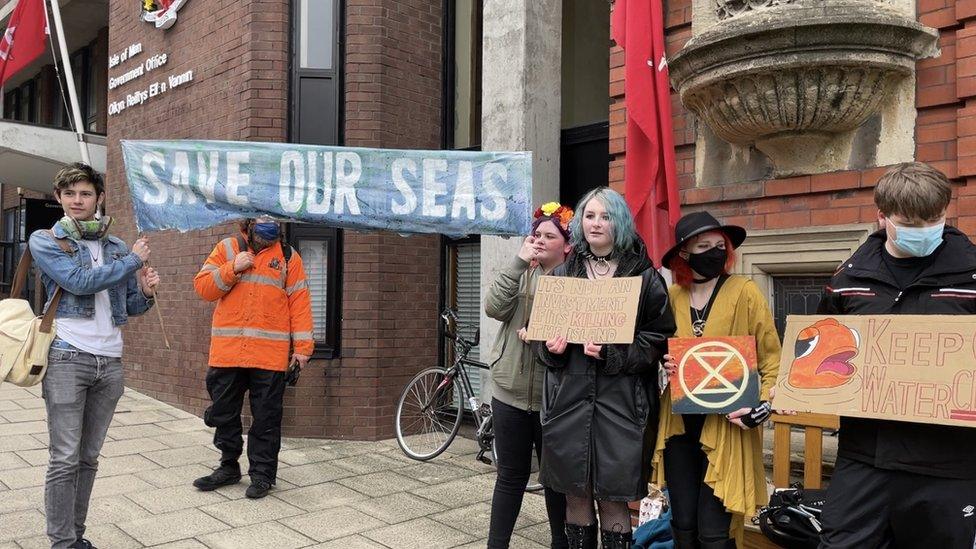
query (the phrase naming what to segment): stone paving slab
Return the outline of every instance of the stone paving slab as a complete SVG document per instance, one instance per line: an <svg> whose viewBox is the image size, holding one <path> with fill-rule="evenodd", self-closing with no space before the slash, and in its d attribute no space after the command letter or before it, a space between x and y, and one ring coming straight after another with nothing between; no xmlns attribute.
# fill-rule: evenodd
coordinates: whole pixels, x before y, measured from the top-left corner
<svg viewBox="0 0 976 549"><path fill-rule="evenodd" d="M206 547L213 549L240 549L246 547L272 547L276 549L298 549L314 544L313 540L279 523L271 522L262 524L255 524L250 526L208 534L200 537L200 539Z"/></svg>
<svg viewBox="0 0 976 549"><path fill-rule="evenodd" d="M175 486L144 491L128 495L129 499L153 514L162 514L183 509L193 508L220 502L227 501L226 497L215 491L205 492L198 490L189 483L185 482Z"/></svg>
<svg viewBox="0 0 976 549"><path fill-rule="evenodd" d="M393 549L414 549L422 547L428 549L446 549L474 541L475 537L459 530L427 518L419 518L411 521L374 530L363 534L368 538Z"/></svg>
<svg viewBox="0 0 976 549"><path fill-rule="evenodd" d="M203 535L228 529L226 524L197 509L186 509L163 515L156 515L149 518L119 524L119 528L141 543L149 546Z"/></svg>
<svg viewBox="0 0 976 549"><path fill-rule="evenodd" d="M292 516L304 514L303 510L272 496L264 499L259 506L255 502L246 498L218 503L201 507L201 510L223 522L235 527L243 527L266 521L273 521Z"/></svg>
<svg viewBox="0 0 976 549"><path fill-rule="evenodd" d="M381 520L389 524L394 524L430 515L447 509L444 505L426 499L406 492L402 492L371 499L353 504L352 507Z"/></svg>
<svg viewBox="0 0 976 549"><path fill-rule="evenodd" d="M276 492L275 497L292 505L309 512L345 506L367 499L367 496L353 490L335 482L328 482L310 486L297 488L285 491Z"/></svg>
<svg viewBox="0 0 976 549"><path fill-rule="evenodd" d="M248 547L344 549L483 547L494 477L493 468L475 461L476 442L459 437L445 453L427 463L406 458L394 440L375 442L299 439L283 439L277 483L267 498L255 501L243 496L249 482L246 456L241 458L242 482L211 492L199 492L190 484L196 478L210 473L220 455L212 446L213 433L200 419L131 390L126 390L106 439L93 492L86 536L104 548L233 549ZM43 483L48 459L44 404L38 388L24 389L0 384L0 549L46 548ZM512 544L515 549L536 549L549 544L543 497L528 493Z"/></svg>
<svg viewBox="0 0 976 549"><path fill-rule="evenodd" d="M337 508L283 519L281 523L317 541L321 542L356 534L382 527L385 523L364 513L348 508Z"/></svg>

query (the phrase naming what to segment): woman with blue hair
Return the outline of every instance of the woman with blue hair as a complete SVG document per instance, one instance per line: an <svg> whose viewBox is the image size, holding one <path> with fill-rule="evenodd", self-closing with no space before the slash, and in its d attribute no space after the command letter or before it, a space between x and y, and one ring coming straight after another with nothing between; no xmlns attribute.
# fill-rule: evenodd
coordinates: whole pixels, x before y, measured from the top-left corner
<svg viewBox="0 0 976 549"><path fill-rule="evenodd" d="M651 459L657 434L658 367L667 347L667 339L676 331L665 282L651 264L644 243L636 233L633 221L622 195L604 186L587 193L579 202L571 226L571 256L552 274L593 280L615 277L642 277L633 343L627 344L607 344L603 342L568 343L564 335L534 345L541 361L547 366L541 415L543 433L541 482L567 497L566 531L571 549L595 549L597 545L597 518L593 502L598 507L602 546L606 549L631 548L632 540L630 516L627 503L647 496Z"/></svg>

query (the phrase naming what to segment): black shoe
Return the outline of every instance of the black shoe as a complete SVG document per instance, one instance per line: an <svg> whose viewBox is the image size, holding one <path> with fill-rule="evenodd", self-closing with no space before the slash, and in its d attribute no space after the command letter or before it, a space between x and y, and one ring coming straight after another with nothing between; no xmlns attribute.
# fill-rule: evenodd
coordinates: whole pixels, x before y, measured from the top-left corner
<svg viewBox="0 0 976 549"><path fill-rule="evenodd" d="M237 470L227 467L221 466L209 475L196 479L192 484L201 491L212 491L220 487L238 483L242 479L239 469Z"/></svg>
<svg viewBox="0 0 976 549"><path fill-rule="evenodd" d="M70 547L70 549L98 549L92 543L92 542L84 538L82 538L75 541Z"/></svg>
<svg viewBox="0 0 976 549"><path fill-rule="evenodd" d="M595 524L586 526L577 525L569 523L566 523L565 527L570 549L597 549L597 527Z"/></svg>
<svg viewBox="0 0 976 549"><path fill-rule="evenodd" d="M265 497L271 488L271 483L268 482L262 479L253 479L252 482L245 492L246 497L253 499L257 499Z"/></svg>
<svg viewBox="0 0 976 549"><path fill-rule="evenodd" d="M632 546L633 540L631 531L619 532L614 532L601 530L601 540L603 549L630 549Z"/></svg>

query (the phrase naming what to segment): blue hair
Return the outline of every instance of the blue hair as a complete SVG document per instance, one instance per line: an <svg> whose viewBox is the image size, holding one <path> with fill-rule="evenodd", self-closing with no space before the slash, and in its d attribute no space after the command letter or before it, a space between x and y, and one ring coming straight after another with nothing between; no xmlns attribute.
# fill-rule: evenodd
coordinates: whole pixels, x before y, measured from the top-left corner
<svg viewBox="0 0 976 549"><path fill-rule="evenodd" d="M630 251L634 247L638 237L632 215L622 195L608 187L599 187L590 191L579 200L576 207L574 216L570 223L570 243L577 254L587 251L589 247L582 229L582 221L585 213L584 208L590 200L597 199L605 208L609 216L612 226L611 232L614 244L614 254Z"/></svg>

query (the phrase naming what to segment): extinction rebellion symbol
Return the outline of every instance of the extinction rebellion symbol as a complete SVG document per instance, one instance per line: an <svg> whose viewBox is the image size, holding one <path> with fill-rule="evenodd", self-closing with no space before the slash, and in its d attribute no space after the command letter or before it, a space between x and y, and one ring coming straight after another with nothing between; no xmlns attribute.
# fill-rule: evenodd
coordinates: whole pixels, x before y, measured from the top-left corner
<svg viewBox="0 0 976 549"><path fill-rule="evenodd" d="M149 23L153 23L156 28L167 29L171 27L175 24L177 17L177 12L187 0L141 0L142 6L142 19Z"/></svg>
<svg viewBox="0 0 976 549"><path fill-rule="evenodd" d="M678 378L687 397L695 403L705 408L721 408L738 400L745 392L749 383L748 363L739 351L731 345L721 342L706 342L691 348L680 362ZM686 372L690 368L703 369L706 375L693 387L688 386ZM718 398L709 398L705 395L713 395Z"/></svg>

